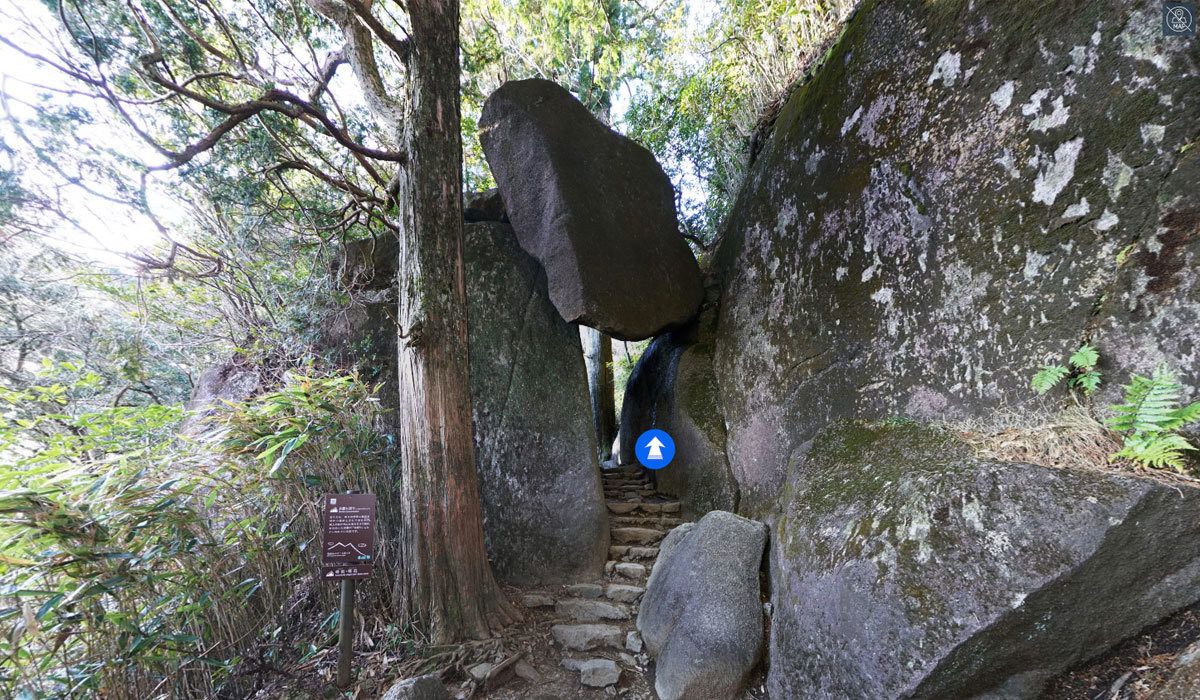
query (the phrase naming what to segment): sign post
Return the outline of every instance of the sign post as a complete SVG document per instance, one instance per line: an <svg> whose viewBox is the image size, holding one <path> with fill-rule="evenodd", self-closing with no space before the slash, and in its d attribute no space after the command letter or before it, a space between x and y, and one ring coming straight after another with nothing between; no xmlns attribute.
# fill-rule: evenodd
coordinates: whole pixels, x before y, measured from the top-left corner
<svg viewBox="0 0 1200 700"><path fill-rule="evenodd" d="M339 648L337 684L340 689L348 686L351 680L351 667L354 631L354 602L355 580L368 578L373 570L376 506L376 496L369 494L348 493L344 494L327 494L322 497L324 513L321 548L321 580L337 580L341 582L339 614Z"/></svg>

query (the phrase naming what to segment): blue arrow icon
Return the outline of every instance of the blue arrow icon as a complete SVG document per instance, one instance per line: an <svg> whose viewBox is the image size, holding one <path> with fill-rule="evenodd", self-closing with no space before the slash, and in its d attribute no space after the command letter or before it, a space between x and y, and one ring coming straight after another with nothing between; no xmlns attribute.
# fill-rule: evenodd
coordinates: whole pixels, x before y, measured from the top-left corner
<svg viewBox="0 0 1200 700"><path fill-rule="evenodd" d="M650 469L661 469L671 462L675 453L675 446L672 438L664 430L652 429L643 433L636 441L635 453L639 463Z"/></svg>

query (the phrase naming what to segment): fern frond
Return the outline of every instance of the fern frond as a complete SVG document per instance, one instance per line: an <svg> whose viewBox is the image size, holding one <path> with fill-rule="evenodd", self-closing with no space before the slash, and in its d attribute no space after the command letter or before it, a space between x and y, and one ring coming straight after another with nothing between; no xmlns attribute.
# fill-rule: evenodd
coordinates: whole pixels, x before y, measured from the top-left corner
<svg viewBox="0 0 1200 700"><path fill-rule="evenodd" d="M1089 370L1094 367L1098 363L1099 357L1098 353L1095 347L1088 344L1084 344L1068 359L1070 365L1078 369L1085 370Z"/></svg>
<svg viewBox="0 0 1200 700"><path fill-rule="evenodd" d="M1110 458L1127 458L1142 466L1153 468L1170 467L1180 472L1184 472L1183 450L1197 450L1181 436L1176 433L1133 436L1126 439L1122 450L1113 454Z"/></svg>
<svg viewBox="0 0 1200 700"><path fill-rule="evenodd" d="M1099 386L1101 379L1101 373L1096 370L1091 370L1082 373L1071 380L1072 385L1082 387L1084 391L1085 395L1091 395Z"/></svg>
<svg viewBox="0 0 1200 700"><path fill-rule="evenodd" d="M1177 409L1180 387L1173 372L1164 366L1159 366L1150 378L1139 375L1132 375L1130 384L1125 386L1126 391L1124 401L1120 404L1109 407L1117 414L1107 422L1117 432L1152 433L1160 433L1168 430Z"/></svg>
<svg viewBox="0 0 1200 700"><path fill-rule="evenodd" d="M1186 425L1193 422L1200 421L1200 400L1179 409L1173 413L1173 420L1177 422L1176 428Z"/></svg>
<svg viewBox="0 0 1200 700"><path fill-rule="evenodd" d="M1059 365L1045 365L1034 375L1031 381L1031 387L1039 394L1045 394L1062 380L1070 372L1066 367Z"/></svg>

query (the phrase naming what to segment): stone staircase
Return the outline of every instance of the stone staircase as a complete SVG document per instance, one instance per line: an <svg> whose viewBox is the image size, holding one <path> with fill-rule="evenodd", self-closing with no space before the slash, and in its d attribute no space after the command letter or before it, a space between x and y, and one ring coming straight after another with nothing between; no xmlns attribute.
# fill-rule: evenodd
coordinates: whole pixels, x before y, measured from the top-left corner
<svg viewBox="0 0 1200 700"><path fill-rule="evenodd" d="M637 467L613 467L602 470L605 497L610 518L610 547L603 580L565 585L558 596L526 595L524 602L527 607L553 607L558 622L550 628L552 638L563 656L561 666L580 672L580 681L586 686L605 689L611 695L624 672L640 674L648 661L634 625L647 578L659 551L658 545L670 530L681 523L679 502L659 497Z"/></svg>

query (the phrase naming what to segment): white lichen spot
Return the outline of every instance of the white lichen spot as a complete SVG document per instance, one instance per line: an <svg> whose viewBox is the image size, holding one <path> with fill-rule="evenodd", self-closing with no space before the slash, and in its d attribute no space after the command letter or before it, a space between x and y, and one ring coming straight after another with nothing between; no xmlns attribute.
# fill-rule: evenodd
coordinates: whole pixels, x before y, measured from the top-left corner
<svg viewBox="0 0 1200 700"><path fill-rule="evenodd" d="M1068 207L1063 213L1061 218L1067 222L1076 220L1085 216L1090 212L1090 207L1086 198L1082 198L1081 201Z"/></svg>
<svg viewBox="0 0 1200 700"><path fill-rule="evenodd" d="M1123 189L1132 181L1133 169L1122 161L1120 157L1110 151L1108 155L1107 164L1102 174L1102 181L1109 190L1110 197L1114 202L1118 200Z"/></svg>
<svg viewBox="0 0 1200 700"><path fill-rule="evenodd" d="M1144 8L1132 13L1125 27L1118 38L1123 54L1129 58L1149 62L1161 71L1169 71L1171 62L1170 57L1166 52L1166 42L1162 40L1161 23L1159 6L1155 4L1152 8L1148 5Z"/></svg>
<svg viewBox="0 0 1200 700"><path fill-rule="evenodd" d="M1004 83L990 95L990 101L997 106L1000 111L1004 111L1011 105L1015 87L1015 82L1010 80Z"/></svg>
<svg viewBox="0 0 1200 700"><path fill-rule="evenodd" d="M971 498L964 503L961 510L964 521L973 528L977 530L984 530L983 521L983 511L978 499Z"/></svg>
<svg viewBox="0 0 1200 700"><path fill-rule="evenodd" d="M1022 106L1022 113L1026 116L1034 116L1041 112L1041 105L1043 101L1049 94L1049 90L1045 89L1040 89L1032 94L1029 102Z"/></svg>
<svg viewBox="0 0 1200 700"><path fill-rule="evenodd" d="M1026 595L1022 593L1018 593L1014 595L1011 605L1013 609L1019 608L1023 603L1026 598Z"/></svg>
<svg viewBox="0 0 1200 700"><path fill-rule="evenodd" d="M862 114L863 108L860 106L843 124L841 128L841 136L845 136L854 126Z"/></svg>
<svg viewBox="0 0 1200 700"><path fill-rule="evenodd" d="M948 50L941 55L936 63L933 71L927 81L927 86L931 85L936 81L940 79L946 87L953 86L959 77L961 57L960 54Z"/></svg>
<svg viewBox="0 0 1200 700"><path fill-rule="evenodd" d="M1050 259L1049 255L1040 254L1032 250L1026 250L1026 261L1024 266L1023 275L1026 280L1031 282L1037 280L1041 275L1042 266Z"/></svg>
<svg viewBox="0 0 1200 700"><path fill-rule="evenodd" d="M835 280L841 281L845 277L849 270L848 267L842 266L836 269L835 274Z"/></svg>
<svg viewBox="0 0 1200 700"><path fill-rule="evenodd" d="M1048 114L1038 116L1030 125L1029 129L1040 131L1044 131L1064 125L1068 121L1069 115L1069 108L1063 104L1063 97L1056 98L1053 104L1053 111Z"/></svg>
<svg viewBox="0 0 1200 700"><path fill-rule="evenodd" d="M1108 231L1119 223L1119 218L1106 208L1095 224L1097 231Z"/></svg>
<svg viewBox="0 0 1200 700"><path fill-rule="evenodd" d="M896 101L896 97L888 95L876 99L868 110L859 129L859 133L866 142L875 147L881 146L884 141L884 137L876 131L876 125L879 120L892 109Z"/></svg>
<svg viewBox="0 0 1200 700"><path fill-rule="evenodd" d="M805 163L805 170L808 175L813 175L816 171L820 161L825 155L824 151L818 148L810 154Z"/></svg>
<svg viewBox="0 0 1200 700"><path fill-rule="evenodd" d="M1002 156L993 160L1002 167L1007 172L1009 176L1015 179L1020 177L1020 173L1010 148L1004 148Z"/></svg>
<svg viewBox="0 0 1200 700"><path fill-rule="evenodd" d="M1098 53L1095 43L1091 45L1082 45L1073 47L1070 53L1071 63L1067 70L1068 73L1083 74L1089 74L1094 70L1098 57Z"/></svg>
<svg viewBox="0 0 1200 700"><path fill-rule="evenodd" d="M1083 137L1078 137L1059 145L1055 152L1051 163L1046 169L1038 174L1034 182L1033 201L1051 205L1073 177L1077 159L1084 143Z"/></svg>
<svg viewBox="0 0 1200 700"><path fill-rule="evenodd" d="M1011 540L1007 533L996 531L987 531L984 536L985 541L984 545L984 549L994 557L999 558L1012 548Z"/></svg>
<svg viewBox="0 0 1200 700"><path fill-rule="evenodd" d="M887 287L882 287L870 296L872 300L884 306L889 306L892 304L893 296L893 290Z"/></svg>
<svg viewBox="0 0 1200 700"><path fill-rule="evenodd" d="M1165 134L1165 126L1161 125L1154 125L1148 124L1142 126L1140 130L1143 142L1147 143L1151 143L1155 145L1160 145Z"/></svg>
<svg viewBox="0 0 1200 700"><path fill-rule="evenodd" d="M866 282L873 278L877 271L879 267L878 261L864 270L861 277L861 282Z"/></svg>

